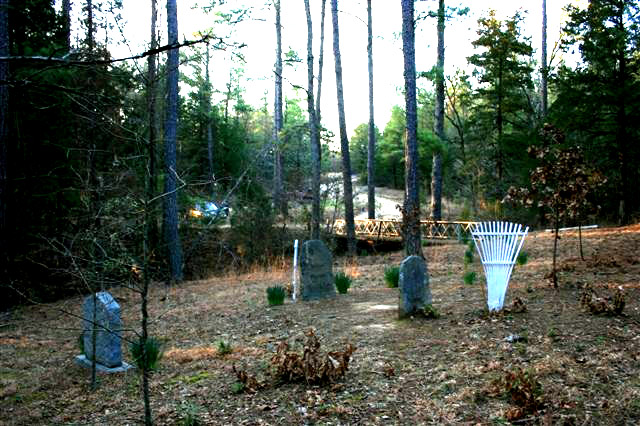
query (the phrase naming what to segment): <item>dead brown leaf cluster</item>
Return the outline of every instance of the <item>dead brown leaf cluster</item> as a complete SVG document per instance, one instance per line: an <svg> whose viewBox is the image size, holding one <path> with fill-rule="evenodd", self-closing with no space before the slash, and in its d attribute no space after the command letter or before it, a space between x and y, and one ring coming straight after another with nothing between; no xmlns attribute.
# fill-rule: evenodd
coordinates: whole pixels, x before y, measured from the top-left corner
<svg viewBox="0 0 640 426"><path fill-rule="evenodd" d="M306 339L302 355L295 352L289 351L289 343L285 340L281 341L277 348L276 354L271 358L271 362L275 369L275 374L278 379L285 382L294 382L304 381L308 384L324 385L334 382L344 376L348 369L350 359L356 348L352 344L348 344L344 351L337 351L329 352L323 355L320 351L320 342L313 329L309 329L305 333Z"/></svg>
<svg viewBox="0 0 640 426"><path fill-rule="evenodd" d="M623 291L621 287L616 289L612 297L606 298L599 297L591 285L586 285L583 291L580 302L581 302L581 306L594 315L602 314L609 315L621 315L624 309L626 303Z"/></svg>
<svg viewBox="0 0 640 426"><path fill-rule="evenodd" d="M504 375L494 381L491 385L490 394L494 396L500 396L505 395L508 399L516 407L510 407L505 413L505 418L510 421L521 419L525 416L536 412L543 407L542 388L540 384L531 370L524 370L517 366L514 370L504 371Z"/></svg>

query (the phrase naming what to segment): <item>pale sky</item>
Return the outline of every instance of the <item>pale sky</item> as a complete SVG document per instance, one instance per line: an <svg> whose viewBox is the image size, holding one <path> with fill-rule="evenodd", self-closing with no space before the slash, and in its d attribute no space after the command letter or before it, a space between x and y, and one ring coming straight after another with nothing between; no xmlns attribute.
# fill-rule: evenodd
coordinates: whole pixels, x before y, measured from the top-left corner
<svg viewBox="0 0 640 426"><path fill-rule="evenodd" d="M387 123L392 105L405 105L400 90L403 85L403 61L400 35L401 25L401 8L399 0L373 0L374 64L374 103L376 124L381 132ZM350 138L355 127L368 121L368 98L366 0L339 0L340 35L347 128ZM535 58L539 61L541 44L541 0L485 0L463 1L447 1L448 6L468 5L471 9L467 16L455 18L447 22L445 33L445 74L453 74L457 68L466 68L466 57L475 53L470 42L476 38L477 19L491 8L496 10L499 18L511 17L516 11L527 12L520 33L531 38ZM273 66L275 59L275 40L274 11L257 5L251 19L236 25L231 39L248 44L243 50L247 63L232 65L244 67L245 100L254 107L261 107L266 90L270 110L273 104ZM293 48L304 61L295 68L285 67L284 76L289 82L306 88L306 18L303 0L281 0L283 32L283 53ZM124 0L123 16L126 22L122 25L124 37L130 42L111 48L114 58L144 51L149 37L150 2L143 0ZM322 105L323 124L338 134L338 126L330 8L330 0L327 0ZM197 7L208 1L178 0L180 39L193 39L198 30L204 32L213 25L213 18ZM428 71L436 62L436 19L430 18L419 23L416 32L416 61L418 71ZM562 10L569 0L547 0L549 55L559 37L562 23L566 17ZM211 69L214 88L223 91L229 77L230 56L228 52L218 51L212 54ZM310 0L314 22L314 48L317 54L319 48L320 0ZM239 8L241 4L262 5L266 1L227 0L224 9ZM437 9L437 0L416 1L416 12ZM165 1L158 0L159 24L166 36ZM285 82L285 96L294 97L293 88ZM114 42L123 38L114 30L111 36ZM228 29L215 27L214 31L228 32Z"/></svg>

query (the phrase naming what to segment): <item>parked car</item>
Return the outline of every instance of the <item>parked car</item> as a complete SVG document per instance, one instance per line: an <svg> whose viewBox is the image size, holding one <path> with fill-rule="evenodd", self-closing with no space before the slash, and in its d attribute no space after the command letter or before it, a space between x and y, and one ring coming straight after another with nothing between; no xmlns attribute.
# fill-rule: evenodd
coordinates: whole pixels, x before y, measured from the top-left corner
<svg viewBox="0 0 640 426"><path fill-rule="evenodd" d="M202 219L204 222L211 223L218 219L224 219L228 218L230 211L229 205L208 201L203 203L196 203L189 213L190 216L195 218Z"/></svg>

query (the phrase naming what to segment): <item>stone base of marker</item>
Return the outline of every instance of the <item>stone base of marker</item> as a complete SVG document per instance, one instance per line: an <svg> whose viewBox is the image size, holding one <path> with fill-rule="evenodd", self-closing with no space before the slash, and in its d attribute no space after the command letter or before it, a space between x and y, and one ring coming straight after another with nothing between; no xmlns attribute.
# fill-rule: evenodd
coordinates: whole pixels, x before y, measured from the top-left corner
<svg viewBox="0 0 640 426"><path fill-rule="evenodd" d="M410 316L423 314L425 305L431 305L432 301L432 297L430 289L426 263L424 259L418 256L408 256L402 263L400 267L399 284L399 293L398 314L399 318L405 318Z"/></svg>
<svg viewBox="0 0 640 426"><path fill-rule="evenodd" d="M319 240L310 240L304 242L301 249L300 260L301 282L301 298L303 301L316 300L336 297L336 292L333 273L332 270L333 262L331 253L325 244Z"/></svg>
<svg viewBox="0 0 640 426"><path fill-rule="evenodd" d="M123 361L120 366L113 367L109 367L98 363L96 363L96 371L102 373L106 373L106 374L126 372L127 370L136 368L134 366ZM84 355L79 355L75 357L76 363L81 366L87 368L91 368L92 364L91 360Z"/></svg>

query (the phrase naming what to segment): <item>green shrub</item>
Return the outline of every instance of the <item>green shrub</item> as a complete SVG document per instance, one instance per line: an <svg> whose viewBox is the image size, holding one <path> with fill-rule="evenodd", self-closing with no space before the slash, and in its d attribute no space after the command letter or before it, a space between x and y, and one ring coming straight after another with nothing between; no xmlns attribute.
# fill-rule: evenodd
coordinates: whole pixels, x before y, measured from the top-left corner
<svg viewBox="0 0 640 426"><path fill-rule="evenodd" d="M525 251L523 251L519 253L516 259L516 263L521 266L526 264L528 261L528 253Z"/></svg>
<svg viewBox="0 0 640 426"><path fill-rule="evenodd" d="M267 297L269 305L272 306L283 305L286 294L284 287L280 286L275 286L267 288Z"/></svg>
<svg viewBox="0 0 640 426"><path fill-rule="evenodd" d="M431 318L436 319L440 317L438 310L431 305L429 304L430 305L425 305L423 309L423 313L426 318Z"/></svg>
<svg viewBox="0 0 640 426"><path fill-rule="evenodd" d="M232 344L223 340L219 340L216 345L217 345L217 353L220 355L225 355L230 354L233 350L231 345Z"/></svg>
<svg viewBox="0 0 640 426"><path fill-rule="evenodd" d="M470 240L470 233L466 231L463 231L458 234L458 239L459 243L466 245L468 245Z"/></svg>
<svg viewBox="0 0 640 426"><path fill-rule="evenodd" d="M243 383L239 382L233 382L231 386L231 392L234 394L239 394L245 391L245 386Z"/></svg>
<svg viewBox="0 0 640 426"><path fill-rule="evenodd" d="M472 250L467 249L464 254L464 264L467 265L472 264L474 260L474 255Z"/></svg>
<svg viewBox="0 0 640 426"><path fill-rule="evenodd" d="M163 345L158 339L151 337L147 337L146 341L143 341L142 336L138 341L130 344L130 351L134 363L139 370L142 371L146 368L147 371L155 371L158 367L159 362L163 355Z"/></svg>
<svg viewBox="0 0 640 426"><path fill-rule="evenodd" d="M203 410L201 406L188 402L182 404L179 410L181 414L181 419L179 423L182 426L198 426L204 424L201 418L201 414Z"/></svg>
<svg viewBox="0 0 640 426"><path fill-rule="evenodd" d="M476 279L476 272L474 271L467 271L463 276L463 280L466 285L473 285Z"/></svg>
<svg viewBox="0 0 640 426"><path fill-rule="evenodd" d="M386 283L388 287L393 288L397 288L399 284L400 267L396 266L391 267L386 267L384 271L384 278Z"/></svg>
<svg viewBox="0 0 640 426"><path fill-rule="evenodd" d="M340 294L346 294L351 285L352 281L351 277L350 277L343 272L339 272L335 274L334 281L337 289Z"/></svg>

